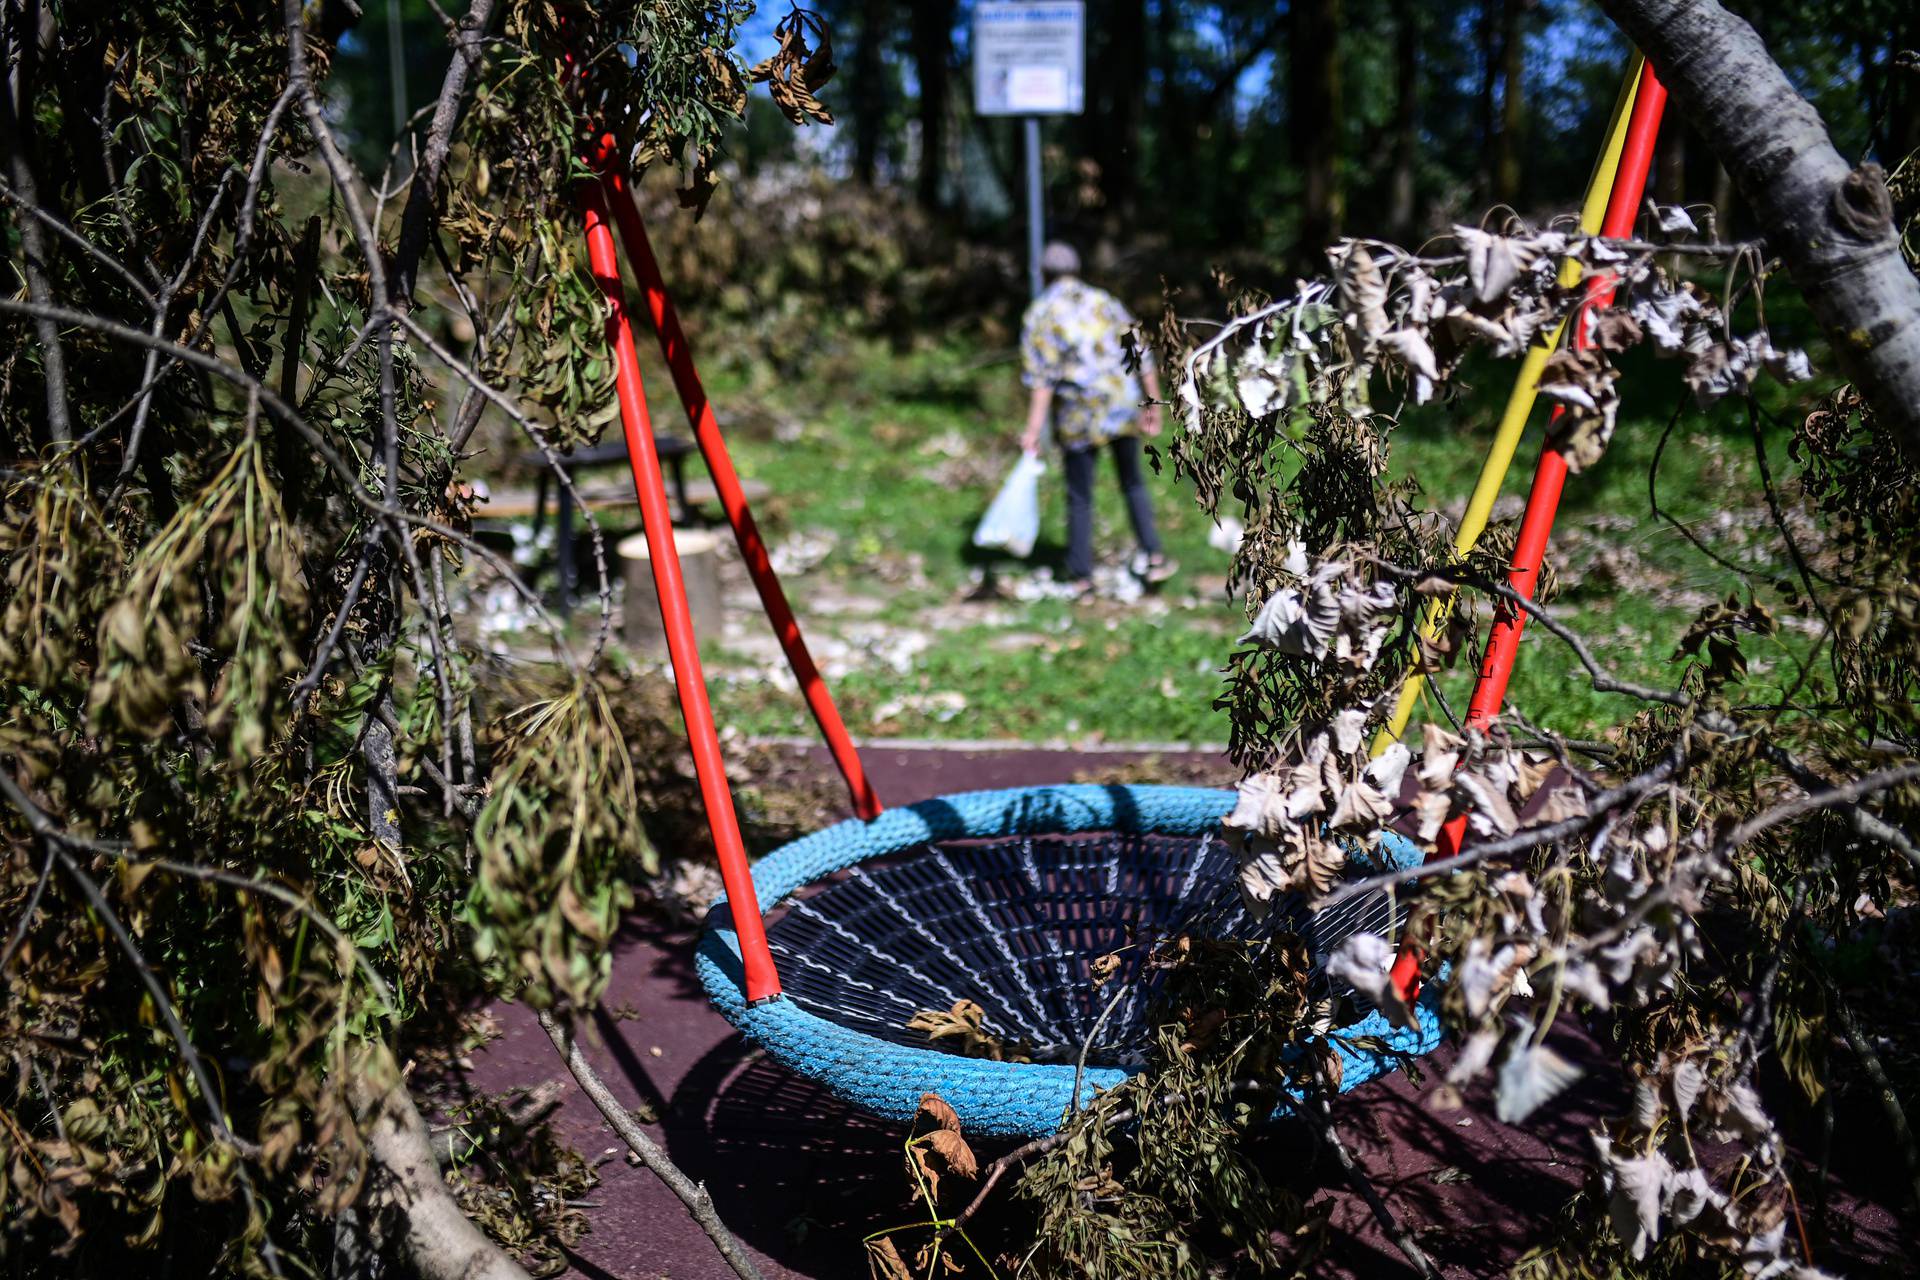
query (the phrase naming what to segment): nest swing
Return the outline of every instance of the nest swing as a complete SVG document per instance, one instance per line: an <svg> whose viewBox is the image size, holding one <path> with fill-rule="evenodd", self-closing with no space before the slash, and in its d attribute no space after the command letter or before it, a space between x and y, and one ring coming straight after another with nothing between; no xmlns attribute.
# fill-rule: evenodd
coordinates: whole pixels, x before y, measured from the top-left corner
<svg viewBox="0 0 1920 1280"><path fill-rule="evenodd" d="M1233 792L1172 786L1039 786L945 796L883 811L790 610L737 478L622 171L609 161L611 138L600 147L600 176L579 187L591 268L606 296L620 404L680 701L726 887L698 949L696 971L718 1011L781 1064L879 1117L907 1123L928 1091L950 1104L969 1131L1012 1136L1051 1134L1076 1107L1142 1068L1151 1034L1152 980L1131 981L1151 941L1185 931L1257 944L1279 928L1306 939L1320 984L1327 955L1352 932L1392 933L1400 922L1384 893L1312 915L1296 897L1257 921L1240 902L1234 857L1219 832ZM749 866L723 767L679 567L610 224L618 224L673 379L750 574L815 720L848 787L857 817L794 841ZM1665 93L1635 54L1583 209L1582 230L1628 234L1641 197ZM1357 1015L1330 1040L1341 1059L1341 1089L1350 1089L1437 1045L1436 992L1418 993L1418 953L1403 948L1393 979L1414 1002L1415 1026L1403 1030L1349 990ZM1531 358L1520 376L1461 530L1459 551L1472 547L1513 454L1540 378ZM1516 553L1513 586L1530 595L1566 468L1551 443L1544 450ZM983 1037L1021 1048L1018 1062L950 1052L907 1026L919 1013L975 1004ZM1483 726L1500 705L1525 614L1508 612L1499 620L1475 694L1473 720ZM1390 833L1371 854L1374 872L1417 865L1418 847ZM1119 1000L1095 991L1089 964L1119 952ZM1413 700L1408 692L1376 750L1403 731ZM1465 818L1442 831L1440 856L1458 850Z"/></svg>

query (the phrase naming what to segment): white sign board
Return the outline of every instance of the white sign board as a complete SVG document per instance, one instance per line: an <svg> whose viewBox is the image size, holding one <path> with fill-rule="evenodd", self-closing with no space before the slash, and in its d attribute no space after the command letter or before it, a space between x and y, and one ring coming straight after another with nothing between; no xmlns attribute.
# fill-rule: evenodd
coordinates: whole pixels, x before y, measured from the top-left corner
<svg viewBox="0 0 1920 1280"><path fill-rule="evenodd" d="M974 8L973 41L975 108L978 115L1036 115L1080 114L1084 109L1084 8L1081 2L982 0Z"/></svg>

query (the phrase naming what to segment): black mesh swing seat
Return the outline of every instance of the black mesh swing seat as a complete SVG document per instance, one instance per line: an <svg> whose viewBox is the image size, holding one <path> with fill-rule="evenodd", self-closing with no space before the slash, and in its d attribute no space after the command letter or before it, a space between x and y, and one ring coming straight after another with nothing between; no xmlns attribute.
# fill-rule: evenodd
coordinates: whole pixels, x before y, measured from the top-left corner
<svg viewBox="0 0 1920 1280"><path fill-rule="evenodd" d="M745 1002L729 912L721 903L701 949L699 971L720 1010L777 1059L884 1118L909 1119L926 1091L940 1094L972 1129L1011 1134L1051 1133L1070 1107L1076 1063L1091 1035L1082 1094L1115 1085L1144 1061L1154 983L1138 972L1154 940L1176 934L1248 938L1285 928L1306 938L1317 970L1340 939L1359 930L1384 932L1392 925L1385 895L1359 898L1313 918L1298 901L1258 921L1241 903L1233 854L1217 833L1233 793L1187 787L1035 787L952 796L830 828L770 854L754 869L756 890L769 911L768 943L782 976L784 999L754 1006ZM1432 1047L1439 1036L1429 1008L1413 1032L1395 1028L1365 1007L1344 1038L1364 1036L1391 1046L1387 1055L1340 1046L1345 1088ZM908 1025L922 1012L950 1011L963 1000L978 1006L980 1033L1030 1062L962 1056L965 1034L934 1040ZM1095 988L1089 965L1117 952L1116 986ZM1411 846L1388 845L1382 853L1398 864L1418 859Z"/></svg>

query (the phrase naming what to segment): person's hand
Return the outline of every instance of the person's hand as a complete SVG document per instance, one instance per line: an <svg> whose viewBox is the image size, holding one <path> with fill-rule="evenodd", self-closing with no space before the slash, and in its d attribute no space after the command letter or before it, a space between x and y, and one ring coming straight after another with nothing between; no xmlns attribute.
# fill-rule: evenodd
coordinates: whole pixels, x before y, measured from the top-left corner
<svg viewBox="0 0 1920 1280"><path fill-rule="evenodd" d="M1037 454L1040 443L1040 431L1035 428L1029 428L1022 433L1020 444L1023 453L1030 454Z"/></svg>
<svg viewBox="0 0 1920 1280"><path fill-rule="evenodd" d="M1139 420L1140 435L1149 438L1156 437L1160 433L1162 425L1162 407L1156 404L1146 406L1142 411Z"/></svg>

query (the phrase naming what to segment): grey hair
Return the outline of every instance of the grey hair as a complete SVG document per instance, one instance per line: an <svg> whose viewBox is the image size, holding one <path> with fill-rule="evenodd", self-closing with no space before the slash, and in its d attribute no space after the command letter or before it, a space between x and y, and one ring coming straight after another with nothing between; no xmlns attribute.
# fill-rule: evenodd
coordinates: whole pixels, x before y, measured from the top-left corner
<svg viewBox="0 0 1920 1280"><path fill-rule="evenodd" d="M1044 246L1040 262L1042 274L1049 279L1069 275L1077 275L1081 268L1079 255L1073 247L1063 241L1052 241Z"/></svg>

